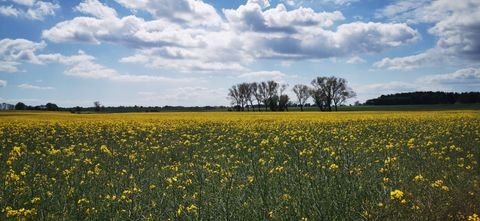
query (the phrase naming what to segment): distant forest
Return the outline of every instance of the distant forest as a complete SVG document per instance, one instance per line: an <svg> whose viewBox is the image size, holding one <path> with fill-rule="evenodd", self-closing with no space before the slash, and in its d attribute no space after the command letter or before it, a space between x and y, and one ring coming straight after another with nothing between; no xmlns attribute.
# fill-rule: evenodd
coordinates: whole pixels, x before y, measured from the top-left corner
<svg viewBox="0 0 480 221"><path fill-rule="evenodd" d="M367 100L365 104L368 105L419 105L442 104L467 104L480 103L480 92L467 92L463 93L447 92L411 92L407 93L401 93L386 95L382 95L378 98Z"/></svg>

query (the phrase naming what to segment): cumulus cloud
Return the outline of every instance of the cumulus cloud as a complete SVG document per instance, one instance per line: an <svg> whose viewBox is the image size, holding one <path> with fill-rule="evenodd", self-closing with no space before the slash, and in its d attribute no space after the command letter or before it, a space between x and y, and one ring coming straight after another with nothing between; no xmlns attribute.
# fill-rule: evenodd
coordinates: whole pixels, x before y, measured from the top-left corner
<svg viewBox="0 0 480 221"><path fill-rule="evenodd" d="M33 20L44 20L45 17L55 15L55 12L60 9L60 5L58 3L54 3L45 1L29 0L10 0L17 5L0 6L0 15L11 17L20 17Z"/></svg>
<svg viewBox="0 0 480 221"><path fill-rule="evenodd" d="M152 0L133 1L129 0L115 0L120 4L129 9L145 11L149 13L157 19L162 19L188 26L196 25L209 26L216 26L221 24L221 19L214 7L200 0L162 0L164 1Z"/></svg>
<svg viewBox="0 0 480 221"><path fill-rule="evenodd" d="M332 12L324 12L316 13L313 9L300 7L300 8L289 11L286 8L283 4L279 4L274 8L263 11L261 5L257 4L247 3L246 5L242 5L237 9L224 9L223 11L229 23L233 25L238 29L243 30L248 30L260 32L296 32L295 27L309 26L331 27L336 21L345 19L342 13L338 11Z"/></svg>
<svg viewBox="0 0 480 221"><path fill-rule="evenodd" d="M26 6L30 6L30 7L34 5L37 0L10 0L13 2L17 4L23 5Z"/></svg>
<svg viewBox="0 0 480 221"><path fill-rule="evenodd" d="M423 83L432 84L436 83L438 84L453 85L457 84L464 85L476 85L480 86L480 68L465 68L456 71L452 73L436 75L430 75L419 78L418 81Z"/></svg>
<svg viewBox="0 0 480 221"><path fill-rule="evenodd" d="M346 61L346 63L351 64L361 64L366 62L365 60L358 56L354 56L350 58Z"/></svg>
<svg viewBox="0 0 480 221"><path fill-rule="evenodd" d="M321 0L322 3L325 3L339 5L347 5L347 6L352 4L353 3L360 1L358 0Z"/></svg>
<svg viewBox="0 0 480 221"><path fill-rule="evenodd" d="M448 62L455 59L455 58L445 54L441 50L434 48L418 54L408 56L391 58L389 57L384 58L381 60L374 63L373 66L376 68L383 68L391 70L410 70L437 63L444 62Z"/></svg>
<svg viewBox="0 0 480 221"><path fill-rule="evenodd" d="M7 81L5 80L0 80L0 87L6 87L7 85Z"/></svg>
<svg viewBox="0 0 480 221"><path fill-rule="evenodd" d="M25 83L23 84L18 85L19 88L27 90L55 90L55 88L50 86L41 86L33 85Z"/></svg>
<svg viewBox="0 0 480 221"><path fill-rule="evenodd" d="M480 61L480 12L480 2L475 0L455 1L446 0L430 1L417 1L409 0L407 1L398 1L377 12L377 16L382 17L390 17L395 20L402 20L411 23L425 23L434 25L428 31L438 39L434 48L421 54L384 60L379 62L378 65L390 69L408 69L420 67L430 64L435 64L447 60L445 57L452 57L456 60L466 59L472 62ZM405 68L401 67L401 63L407 63ZM436 57L432 59L427 57L432 55ZM443 59L439 59L438 56L443 56ZM429 53L434 50L436 53Z"/></svg>
<svg viewBox="0 0 480 221"><path fill-rule="evenodd" d="M36 55L36 51L42 49L46 46L46 42L34 42L24 39L0 39L0 72L17 72L19 71L18 67L22 62L26 62L34 64L42 64L42 61L38 59Z"/></svg>
<svg viewBox="0 0 480 221"><path fill-rule="evenodd" d="M115 18L117 17L117 13L114 9L107 6L103 4L97 0L87 0L83 2L82 2L77 6L75 8L76 11L86 14L91 15L97 18Z"/></svg>
<svg viewBox="0 0 480 221"><path fill-rule="evenodd" d="M256 45L251 50L256 50L264 57L287 57L301 59L340 57L355 54L379 52L389 48L396 47L414 42L419 38L419 33L405 24L388 24L368 22L369 23L357 22L344 24L338 26L337 31L310 28L298 34L289 36L279 36L267 35L257 36Z"/></svg>
<svg viewBox="0 0 480 221"><path fill-rule="evenodd" d="M18 72L19 70L17 66L21 65L20 64L19 62L7 61L0 61L0 72L8 72L12 73L14 72Z"/></svg>
<svg viewBox="0 0 480 221"><path fill-rule="evenodd" d="M285 82L285 80L288 76L286 74L279 71L255 71L257 72L252 72L244 73L238 76L240 78L246 79L248 81L257 81L274 80L278 82Z"/></svg>
<svg viewBox="0 0 480 221"><path fill-rule="evenodd" d="M171 69L184 72L197 71L246 71L246 66L257 59L268 58L295 59L312 59L348 56L355 54L376 52L414 42L419 38L419 33L404 23L366 23L358 22L341 24L334 28L335 24L345 19L341 12L317 12L310 8L301 7L289 11L282 3L272 8L268 0L250 0L236 9L223 9L224 19L209 4L196 0L168 1L132 1L116 0L120 4L129 9L149 12L156 19L148 20L133 15L119 17L114 9L96 0L85 0L74 9L85 15L61 22L42 33L42 38L55 42L83 42L97 44L106 42L119 44L135 48L135 54L120 59L121 62L141 64L153 68ZM193 18L198 23L186 22L187 18ZM215 25L206 28L206 23Z"/></svg>
<svg viewBox="0 0 480 221"><path fill-rule="evenodd" d="M9 17L18 17L21 12L15 8L11 5L9 6L0 6L0 15L6 16Z"/></svg>
<svg viewBox="0 0 480 221"><path fill-rule="evenodd" d="M179 83L192 82L196 79L186 78L172 78L160 76L152 75L139 75L127 74L119 73L116 69L109 68L95 62L96 58L81 51L75 55L70 56L66 56L59 54L55 54L39 55L40 58L46 62L55 62L66 65L65 74L71 76L88 79L102 79L123 82L150 82L173 83Z"/></svg>
<svg viewBox="0 0 480 221"><path fill-rule="evenodd" d="M43 49L46 45L45 41L38 43L23 39L2 39L0 42L0 71L5 72L16 72L20 71L16 68L24 62L41 65L55 63L66 65L65 75L91 79L103 79L124 82L154 82L171 83L192 82L196 79L186 78L174 78L152 75L142 75L126 74L120 73L114 69L106 67L100 64L96 63L96 58L80 50L76 55L67 56L58 53L54 54L41 54L36 51ZM37 87L29 87L32 85L22 85L22 88L27 89L41 89Z"/></svg>

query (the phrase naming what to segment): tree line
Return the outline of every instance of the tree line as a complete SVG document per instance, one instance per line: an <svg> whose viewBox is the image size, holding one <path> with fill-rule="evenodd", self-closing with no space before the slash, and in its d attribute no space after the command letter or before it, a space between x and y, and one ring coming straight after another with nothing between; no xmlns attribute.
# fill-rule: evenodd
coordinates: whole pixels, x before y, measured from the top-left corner
<svg viewBox="0 0 480 221"><path fill-rule="evenodd" d="M480 103L480 92L466 92L462 93L448 92L433 92L429 91L427 92L419 92L399 93L386 95L382 95L378 98L367 100L365 104L368 105L410 105L451 104L461 103L466 104Z"/></svg>
<svg viewBox="0 0 480 221"><path fill-rule="evenodd" d="M15 110L42 110L53 111L57 111L60 109L56 104L52 103L48 103L45 105L32 106L26 105L26 104L22 102L18 102L14 107Z"/></svg>
<svg viewBox="0 0 480 221"><path fill-rule="evenodd" d="M274 80L259 82L245 82L234 85L228 90L228 97L231 101L234 110L239 111L255 111L255 107L259 111L263 110L278 111L288 111L288 106L292 106L292 102L289 97L285 92L288 87L288 84L280 84ZM332 111L332 109L338 110L338 106L342 105L347 99L352 98L356 96L355 92L347 85L347 80L343 78L332 77L318 77L312 80L310 86L302 84L296 84L292 89L296 99L294 102L299 106L302 112L307 100L312 98L316 106L322 111Z"/></svg>

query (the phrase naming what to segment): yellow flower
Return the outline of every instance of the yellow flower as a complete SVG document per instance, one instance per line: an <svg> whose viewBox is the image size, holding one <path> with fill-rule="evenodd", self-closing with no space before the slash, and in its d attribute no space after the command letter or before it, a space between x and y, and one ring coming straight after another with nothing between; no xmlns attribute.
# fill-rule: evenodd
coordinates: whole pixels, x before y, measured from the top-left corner
<svg viewBox="0 0 480 221"><path fill-rule="evenodd" d="M471 214L473 215L468 216L468 221L480 221L480 216L475 213Z"/></svg>
<svg viewBox="0 0 480 221"><path fill-rule="evenodd" d="M254 176L247 176L248 182L250 183L254 182L255 178Z"/></svg>
<svg viewBox="0 0 480 221"><path fill-rule="evenodd" d="M180 216L183 211L184 206L180 204L177 210L177 216Z"/></svg>
<svg viewBox="0 0 480 221"><path fill-rule="evenodd" d="M104 153L105 153L110 156L114 155L112 153L106 145L101 145L100 150Z"/></svg>
<svg viewBox="0 0 480 221"><path fill-rule="evenodd" d="M33 204L41 200L39 197L34 197L31 201L32 205Z"/></svg>
<svg viewBox="0 0 480 221"><path fill-rule="evenodd" d="M443 184L443 180L436 180L435 182L430 185L433 187L441 187Z"/></svg>
<svg viewBox="0 0 480 221"><path fill-rule="evenodd" d="M338 165L337 165L333 163L334 164L331 164L329 168L331 169L329 170L335 171L339 168Z"/></svg>
<svg viewBox="0 0 480 221"><path fill-rule="evenodd" d="M267 216L267 217L271 219L272 217L273 219L273 214L274 216L273 211L268 211Z"/></svg>
<svg viewBox="0 0 480 221"><path fill-rule="evenodd" d="M396 189L396 190L390 192L390 196L391 200L395 200L396 199L400 200L403 199L404 193L400 190Z"/></svg>
<svg viewBox="0 0 480 221"><path fill-rule="evenodd" d="M191 205L186 208L188 214L189 213L196 212L196 211L198 208L193 204Z"/></svg>
<svg viewBox="0 0 480 221"><path fill-rule="evenodd" d="M424 178L421 174L416 176L415 176L414 180L418 182L425 180L424 179Z"/></svg>
<svg viewBox="0 0 480 221"><path fill-rule="evenodd" d="M77 201L77 204L88 203L89 203L89 200L85 198L81 198L81 199Z"/></svg>

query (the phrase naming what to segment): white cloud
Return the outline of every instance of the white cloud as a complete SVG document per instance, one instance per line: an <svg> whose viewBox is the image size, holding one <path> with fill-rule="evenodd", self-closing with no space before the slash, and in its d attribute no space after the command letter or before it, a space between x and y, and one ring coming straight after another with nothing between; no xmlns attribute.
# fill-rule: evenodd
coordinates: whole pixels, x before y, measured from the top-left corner
<svg viewBox="0 0 480 221"><path fill-rule="evenodd" d="M23 84L18 85L19 88L27 90L55 90L55 88L50 86L38 86L25 83Z"/></svg>
<svg viewBox="0 0 480 221"><path fill-rule="evenodd" d="M252 81L259 81L274 80L278 82L285 82L285 80L288 76L285 74L279 71L255 71L257 72L252 72L244 73L238 76L240 78L247 79L245 80Z"/></svg>
<svg viewBox="0 0 480 221"><path fill-rule="evenodd" d="M430 34L432 34L438 39L436 43L435 47L417 55L389 59L378 62L378 66L391 69L408 69L421 67L426 65L437 64L446 60L460 61L465 59L470 61L475 62L480 60L480 24L480 1L473 0L455 1L446 0L428 1L417 1L409 0L407 1L397 1L381 10L377 12L377 16L382 17L390 17L396 20L405 21L411 23L422 23L433 24L433 27L428 30ZM406 63L404 67L400 66L402 63ZM433 55L434 59L429 57Z"/></svg>
<svg viewBox="0 0 480 221"><path fill-rule="evenodd" d="M297 34L289 36L283 36L265 35L257 36L256 43L251 50L257 50L260 55L264 57L286 57L302 59L340 57L355 54L378 52L382 51L388 48L397 47L414 42L419 38L419 33L405 24L392 24L355 22L353 23L343 24L338 27L336 31L326 30L322 29L308 28Z"/></svg>
<svg viewBox="0 0 480 221"><path fill-rule="evenodd" d="M366 62L365 60L358 56L354 56L350 58L346 61L346 63L351 64L361 64Z"/></svg>
<svg viewBox="0 0 480 221"><path fill-rule="evenodd" d="M0 80L0 87L6 87L7 85L7 81L3 80Z"/></svg>
<svg viewBox="0 0 480 221"><path fill-rule="evenodd" d="M30 6L30 7L34 5L37 0L10 0L13 2L17 4L23 5L26 6Z"/></svg>
<svg viewBox="0 0 480 221"><path fill-rule="evenodd" d="M227 101L226 95L228 91L224 88L211 89L204 87L180 87L175 89L165 90L160 92L154 91L142 91L137 93L138 101L147 104L155 103L161 105L184 105L193 106L216 105L224 105Z"/></svg>
<svg viewBox="0 0 480 221"><path fill-rule="evenodd" d="M19 62L5 61L0 61L0 72L11 72L9 73L17 72L19 71L17 67L18 66L21 64Z"/></svg>
<svg viewBox="0 0 480 221"><path fill-rule="evenodd" d="M417 81L422 83L431 84L436 84L453 85L457 84L464 85L478 85L480 88L480 68L465 68L456 71L452 73L436 75L430 75L419 78Z"/></svg>
<svg viewBox="0 0 480 221"><path fill-rule="evenodd" d="M242 57L242 54L231 52L227 46L230 42L223 42L219 44L204 48L189 48L170 47L146 49L137 50L136 54L131 56L122 58L119 62L128 63L136 63L145 64L147 67L158 68L172 69L183 72L196 71L241 71L246 69L242 64L248 58ZM222 46L223 43L227 45Z"/></svg>
<svg viewBox="0 0 480 221"><path fill-rule="evenodd" d="M149 13L157 19L164 19L174 23L177 23L188 26L194 26L198 25L207 26L217 26L221 24L221 18L216 11L214 7L200 0L165 0L161 1L155 0L144 0L140 1L122 0L117 0L115 1L127 8L134 10L141 10Z"/></svg>
<svg viewBox="0 0 480 221"><path fill-rule="evenodd" d="M353 3L360 1L358 0L321 0L321 2L326 3L338 5L344 6L347 5L347 6L352 4Z"/></svg>
<svg viewBox="0 0 480 221"><path fill-rule="evenodd" d="M42 62L35 54L37 50L43 49L47 45L43 41L38 43L34 42L24 39L5 39L0 39L0 72L17 72L19 71L17 67L22 63L20 62L26 62L34 64L41 64Z"/></svg>
<svg viewBox="0 0 480 221"><path fill-rule="evenodd" d="M85 14L91 15L97 18L115 18L117 17L117 13L114 9L107 6L103 4L97 0L84 0L86 1L80 3L79 5L74 8L75 10Z"/></svg>
<svg viewBox="0 0 480 221"><path fill-rule="evenodd" d="M55 11L59 10L61 6L57 3L54 3L45 1L27 0L11 0L13 3L18 4L14 7L13 5L5 6L0 6L0 15L14 17L20 17L33 20L44 20L45 17L55 15Z"/></svg>
<svg viewBox="0 0 480 221"><path fill-rule="evenodd" d="M86 0L76 7L77 11L86 15L61 22L42 33L42 37L54 42L84 42L98 44L105 42L114 43L135 48L135 54L121 58L120 62L141 64L151 68L170 69L184 72L201 71L247 71L246 66L256 59L267 58L302 59L312 59L348 56L355 54L378 52L388 48L396 47L416 41L420 33L405 24L365 23L359 22L342 24L330 31L335 23L345 19L341 12L317 12L310 8L301 7L293 10L287 10L283 4L278 4L275 8L271 8L268 1L250 1L236 9L223 10L226 19L222 20L213 7L201 1L189 0L161 2L151 0L135 1L116 0L128 9L144 10L152 14L156 20L148 20L132 15L119 18L114 9L95 0ZM195 17L198 23L185 23L187 17ZM218 16L219 24L206 28L204 23L215 24Z"/></svg>
<svg viewBox="0 0 480 221"><path fill-rule="evenodd" d="M58 63L62 64L66 66L65 74L68 75L82 78L95 79L104 79L123 82L154 82L171 83L192 82L196 80L191 78L174 78L152 75L143 75L123 74L116 71L115 69L109 68L95 62L96 58L81 51L76 55L68 56L60 54L36 54L36 51L42 49L46 46L45 42L36 43L25 39L2 39L0 42L0 71L5 72L19 72L17 66L21 65L21 62L26 62L43 65L43 64Z"/></svg>
<svg viewBox="0 0 480 221"><path fill-rule="evenodd" d="M177 83L181 83L192 82L196 80L192 78L174 78L152 75L141 75L127 74L119 73L116 69L109 68L95 62L96 58L81 51L77 55L67 56L56 54L39 55L38 57L47 62L52 63L54 62L66 65L65 75L88 79L102 79L123 82L132 82L137 83L142 82Z"/></svg>
<svg viewBox="0 0 480 221"><path fill-rule="evenodd" d="M247 5L242 5L237 9L224 9L223 11L228 22L238 29L243 31L248 30L259 32L297 32L296 27L309 26L331 27L336 21L345 19L342 13L338 11L332 12L324 12L316 13L313 9L300 7L300 8L289 11L286 8L283 4L279 4L274 8L263 11L261 6L257 4L245 4Z"/></svg>
<svg viewBox="0 0 480 221"><path fill-rule="evenodd" d="M246 5L255 4L261 7L262 9L270 7L270 1L268 0L247 0L247 1Z"/></svg>
<svg viewBox="0 0 480 221"><path fill-rule="evenodd" d="M388 57L374 63L373 66L376 68L385 68L391 70L410 70L437 63L444 62L449 62L449 60L454 60L455 58L446 55L439 49L434 48L415 55L413 55L402 57L398 57L392 58Z"/></svg>
<svg viewBox="0 0 480 221"><path fill-rule="evenodd" d="M18 17L21 12L14 8L13 7L12 5L8 6L0 6L0 15L1 15L9 17Z"/></svg>

